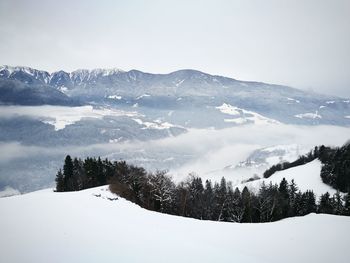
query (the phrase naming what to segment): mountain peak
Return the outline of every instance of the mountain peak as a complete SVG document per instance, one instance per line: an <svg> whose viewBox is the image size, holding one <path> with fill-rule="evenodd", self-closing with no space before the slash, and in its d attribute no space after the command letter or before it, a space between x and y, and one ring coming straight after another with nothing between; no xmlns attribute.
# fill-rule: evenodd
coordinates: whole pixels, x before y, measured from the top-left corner
<svg viewBox="0 0 350 263"><path fill-rule="evenodd" d="M71 72L70 74L73 75L87 74L98 75L106 76L114 74L115 74L126 72L118 68L110 68L106 69L102 68L97 68L93 69L79 69Z"/></svg>
<svg viewBox="0 0 350 263"><path fill-rule="evenodd" d="M24 66L16 66L2 65L4 66L0 66L0 77L12 78L15 75L19 75L22 77L20 78L25 78L27 82L34 81L40 81L46 84L48 83L50 78L50 74L48 72L39 70Z"/></svg>

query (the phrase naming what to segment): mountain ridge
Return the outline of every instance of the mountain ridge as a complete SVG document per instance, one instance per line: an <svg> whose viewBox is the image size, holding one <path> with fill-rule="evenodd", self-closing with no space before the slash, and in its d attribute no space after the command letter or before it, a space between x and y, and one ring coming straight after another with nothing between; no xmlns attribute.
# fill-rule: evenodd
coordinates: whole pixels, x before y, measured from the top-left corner
<svg viewBox="0 0 350 263"><path fill-rule="evenodd" d="M5 77L9 78L13 73L19 72L23 72L33 76L40 80L37 76L43 75L46 77L48 77L43 80L45 84L53 84L51 82L52 78L62 75L66 75L73 79L78 76L89 74L94 74L95 77L100 75L105 76L120 74L137 74L150 75L155 77L158 76L171 76L176 75L176 76L185 74L190 73L198 75L207 76L214 78L226 79L226 80L239 82L260 85L268 85L272 86L289 88L294 89L300 91L304 91L287 85L250 80L241 80L231 77L216 74L212 74L199 70L189 68L172 71L168 73L152 73L135 69L127 70L127 71L116 67L110 68L95 68L91 69L81 68L71 71L60 70L49 72L51 71L42 70L26 66L16 66L2 65L0 68L0 77ZM4 74L7 70L8 74ZM337 96L331 95L337 97Z"/></svg>
<svg viewBox="0 0 350 263"><path fill-rule="evenodd" d="M41 105L45 104L60 105L63 100L65 105L74 105L77 100L80 104L119 107L133 110L136 106L141 113L147 115L151 113L154 118L166 118L182 126L190 121L197 127L205 127L216 126L225 127L229 125L221 122L231 122L231 125L242 124L242 120L227 119L218 121L218 106L226 104L233 108L242 109L241 114L245 124L250 111L284 123L313 125L322 124L340 125L345 126L350 125L350 100L343 98L304 91L288 86L252 81L244 81L222 76L208 74L201 71L190 69L184 69L165 74L156 74L144 72L137 70L124 71L116 68L87 70L81 69L70 72L60 71L50 73L26 67L1 66L0 71L0 87L10 88L4 81L18 81L27 87L32 98L30 105ZM16 90L17 85L12 83L11 96L5 97L0 93L0 101L13 104L28 105L23 99L23 95ZM37 86L48 92L39 94L35 101ZM51 99L51 93L55 90L56 95L65 99ZM175 111L176 115L166 116L170 111ZM190 120L188 112L192 115ZM203 119L204 114L207 120Z"/></svg>

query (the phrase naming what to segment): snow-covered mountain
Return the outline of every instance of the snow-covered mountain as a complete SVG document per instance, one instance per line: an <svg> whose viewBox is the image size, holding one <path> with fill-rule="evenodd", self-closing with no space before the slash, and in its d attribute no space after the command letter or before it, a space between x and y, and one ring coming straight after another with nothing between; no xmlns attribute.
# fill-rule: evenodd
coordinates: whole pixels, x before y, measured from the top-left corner
<svg viewBox="0 0 350 263"><path fill-rule="evenodd" d="M23 262L33 263L50 262L199 262L266 262L270 263L283 261L287 263L304 262L331 262L344 263L348 262L347 254L338 251L346 251L350 238L346 229L350 229L350 217L319 214L311 214L305 217L291 218L272 223L245 224L204 221L163 214L146 210L109 192L105 186L78 192L56 193L51 189L44 190L20 196L9 197L0 199L1 216L0 221L0 245L1 249L0 262L14 263Z"/></svg>
<svg viewBox="0 0 350 263"><path fill-rule="evenodd" d="M43 85L39 83L27 83L27 80L23 81L14 80L8 79L2 79L0 76L0 104L7 105L46 105L44 104L53 105L57 105L76 106L80 104L78 101L70 97L63 93L59 90L47 85Z"/></svg>
<svg viewBox="0 0 350 263"><path fill-rule="evenodd" d="M33 83L42 84L48 84L51 77L50 73L43 71L35 69L29 67L19 66L14 67L5 65L0 67L0 77L5 78L17 80L29 84L35 84Z"/></svg>
<svg viewBox="0 0 350 263"><path fill-rule="evenodd" d="M123 107L137 107L146 114L153 114L156 110L162 117L170 119L183 126L188 123L196 127L224 127L246 123L248 118L227 118L227 112L218 111L224 105L241 109L242 114L246 113L286 123L303 124L317 124L350 125L350 103L349 99L327 96L308 92L285 86L268 84L259 82L243 81L225 77L213 75L194 70L181 70L166 74L155 74L147 73L136 70L125 71L118 69L106 69L78 70L71 72L60 71L52 73L24 67L1 66L0 71L0 81L9 80L15 80L28 85L42 85L51 87L68 96L83 103L105 104ZM215 121L219 114L223 114L219 121ZM18 96L19 104L23 104ZM16 97L11 101L16 103ZM4 99L0 95L0 101Z"/></svg>

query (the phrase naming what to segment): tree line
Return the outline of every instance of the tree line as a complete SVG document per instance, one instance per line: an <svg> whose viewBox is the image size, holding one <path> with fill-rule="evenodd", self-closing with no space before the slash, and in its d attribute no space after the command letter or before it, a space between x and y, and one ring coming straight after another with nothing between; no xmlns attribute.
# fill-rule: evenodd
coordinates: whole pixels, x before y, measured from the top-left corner
<svg viewBox="0 0 350 263"><path fill-rule="evenodd" d="M191 173L186 180L176 184L166 171L147 172L144 168L129 164L124 161L116 161L112 162L107 159L103 160L99 158L73 159L68 155L65 159L63 169L58 171L56 178L56 191L60 192L69 191L75 191L103 185L109 183L111 191L147 209L169 214L206 220L234 222L269 222L279 220L287 217L300 216L313 212L343 215L350 215L350 194L342 196L338 191L333 197L328 193L322 195L318 201L312 191L301 192L294 181L289 182L284 179L278 184L261 185L258 190L252 191L245 187L241 190L233 187L231 182L227 182L225 178L218 182L212 183L209 179L203 183L201 178Z"/></svg>

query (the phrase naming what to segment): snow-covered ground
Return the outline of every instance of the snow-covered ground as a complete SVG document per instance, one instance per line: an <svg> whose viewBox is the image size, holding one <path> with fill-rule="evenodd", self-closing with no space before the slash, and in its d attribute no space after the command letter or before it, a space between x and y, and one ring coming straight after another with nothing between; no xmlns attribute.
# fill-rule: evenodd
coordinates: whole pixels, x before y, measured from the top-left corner
<svg viewBox="0 0 350 263"><path fill-rule="evenodd" d="M278 222L258 224L243 224L203 221L162 214L145 210L123 199L113 200L117 197L110 193L105 186L79 192L65 193L55 193L50 189L40 191L24 195L0 199L1 216L0 221L0 263L25 262L29 263L52 262L163 262L270 262L332 262L343 263L348 262L347 249L350 239L347 231L350 227L350 217L312 214L304 217L286 219Z"/></svg>
<svg viewBox="0 0 350 263"><path fill-rule="evenodd" d="M95 108L89 105L85 106L73 107L59 106L46 105L42 106L0 106L0 117L28 116L30 117L37 118L43 122L54 126L55 130L59 130L63 129L67 126L75 123L85 118L95 118L100 119L106 116L122 116L135 117L140 116L137 112L129 111L125 111L116 109L106 108Z"/></svg>
<svg viewBox="0 0 350 263"><path fill-rule="evenodd" d="M298 114L294 116L298 118L299 118L303 119L301 118L318 119L316 118L320 119L323 117L317 112L319 111L314 112L316 113L310 113Z"/></svg>
<svg viewBox="0 0 350 263"><path fill-rule="evenodd" d="M233 116L233 118L228 119L224 119L224 122L239 124L253 123L258 125L271 123L278 124L279 122L275 120L262 116L262 115L255 112L242 109L231 105L226 103L224 103L220 106L216 107L218 110L225 114Z"/></svg>
<svg viewBox="0 0 350 263"><path fill-rule="evenodd" d="M149 97L152 96L148 94L144 94L139 96L135 99L138 100L145 97Z"/></svg>
<svg viewBox="0 0 350 263"><path fill-rule="evenodd" d="M120 100L122 99L122 97L118 95L109 95L107 98L111 99Z"/></svg>
<svg viewBox="0 0 350 263"><path fill-rule="evenodd" d="M293 178L300 191L313 190L317 197L327 192L329 192L332 196L336 191L335 189L323 183L320 174L322 166L321 162L319 160L315 160L309 163L274 173L271 177L250 182L239 185L240 189L246 186L250 188L258 189L263 182L267 185L271 182L274 184L279 184L284 177L289 183Z"/></svg>
<svg viewBox="0 0 350 263"><path fill-rule="evenodd" d="M141 129L160 129L158 130L168 129L176 126L168 122L163 122L159 120L154 120L153 122L145 121L142 120L138 118L133 118L134 121L140 125L145 126ZM179 125L178 127L180 127Z"/></svg>

